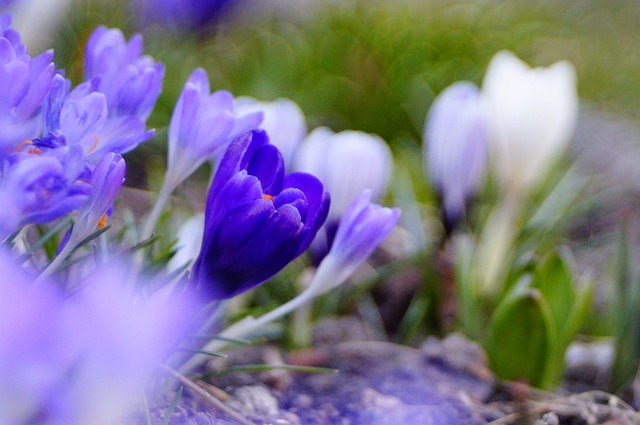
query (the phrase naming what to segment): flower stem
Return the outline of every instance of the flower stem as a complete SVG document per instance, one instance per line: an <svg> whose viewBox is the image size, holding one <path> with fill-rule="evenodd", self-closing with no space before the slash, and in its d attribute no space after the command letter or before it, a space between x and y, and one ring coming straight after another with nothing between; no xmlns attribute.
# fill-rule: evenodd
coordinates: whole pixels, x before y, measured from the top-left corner
<svg viewBox="0 0 640 425"><path fill-rule="evenodd" d="M309 302L318 296L337 286L349 277L350 273L342 273L336 268L337 263L330 261L326 261L328 257L325 257L325 260L321 263L316 272L308 287L291 300L269 312L257 318L249 316L232 325L220 333L217 338L210 341L206 344L202 351L207 352L215 352L220 350L228 344L226 340L242 339L249 335L261 327L293 311ZM203 362L207 360L208 356L202 353L197 353L192 357L179 369L181 373L186 374L191 372Z"/></svg>
<svg viewBox="0 0 640 425"><path fill-rule="evenodd" d="M166 180L158 196L150 213L147 217L144 223L140 237L140 240L143 241L150 238L162 212L169 199L171 194L175 188L173 185L169 185Z"/></svg>
<svg viewBox="0 0 640 425"><path fill-rule="evenodd" d="M49 264L41 273L36 280L36 282L40 282L55 272L60 266L68 257L77 245L70 240L68 242L56 257Z"/></svg>

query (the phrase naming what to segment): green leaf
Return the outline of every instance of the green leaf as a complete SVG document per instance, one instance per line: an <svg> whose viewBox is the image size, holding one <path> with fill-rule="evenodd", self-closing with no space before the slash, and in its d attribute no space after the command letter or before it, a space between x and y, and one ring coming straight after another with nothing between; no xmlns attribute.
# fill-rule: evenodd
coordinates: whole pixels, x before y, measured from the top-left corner
<svg viewBox="0 0 640 425"><path fill-rule="evenodd" d="M535 269L531 286L539 290L549 305L554 321L555 325L560 329L564 328L570 316L574 306L576 296L575 292L572 272L560 251L554 251L543 259Z"/></svg>
<svg viewBox="0 0 640 425"><path fill-rule="evenodd" d="M610 383L611 390L618 391L630 383L637 371L640 358L640 279L633 277L628 237L627 220L623 219L619 237L614 278L616 292L614 309L615 349L616 355L612 371Z"/></svg>
<svg viewBox="0 0 640 425"><path fill-rule="evenodd" d="M592 307L595 286L595 282L591 278L587 278L577 286L575 294L576 294L571 312L564 325L560 326L561 332L559 338L560 344L567 346L572 342L575 335L580 329L585 322Z"/></svg>
<svg viewBox="0 0 640 425"><path fill-rule="evenodd" d="M590 311L595 287L593 280L589 279L582 283L577 290L574 302L572 304L570 313L565 322L557 327L558 329L557 339L554 353L550 353L549 362L544 382L544 387L552 387L558 384L564 372L565 366L565 354L567 349L585 321Z"/></svg>
<svg viewBox="0 0 640 425"><path fill-rule="evenodd" d="M550 354L553 350L555 337L550 309L539 290L529 286L527 280L523 279L499 305L491 320L485 346L492 367L497 376L504 379L515 380L524 379L532 386L541 386L544 382L544 377Z"/></svg>

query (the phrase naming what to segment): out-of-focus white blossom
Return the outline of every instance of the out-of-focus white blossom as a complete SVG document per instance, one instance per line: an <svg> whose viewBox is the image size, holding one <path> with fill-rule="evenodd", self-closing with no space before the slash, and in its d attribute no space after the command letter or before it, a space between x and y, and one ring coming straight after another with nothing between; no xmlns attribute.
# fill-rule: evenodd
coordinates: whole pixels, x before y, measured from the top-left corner
<svg viewBox="0 0 640 425"><path fill-rule="evenodd" d="M259 127L267 132L270 143L276 146L284 157L285 165L290 170L295 150L307 134L307 123L303 112L299 106L290 99L282 98L277 99L272 102L262 102L250 97L238 97L235 103L235 110L238 115L245 115L255 112L263 112L263 120Z"/></svg>
<svg viewBox="0 0 640 425"><path fill-rule="evenodd" d="M301 144L295 157L295 170L307 172L319 178L324 184L331 196L331 203L328 221L339 220L350 206L354 199L365 189L371 190L371 200L378 201L384 194L392 174L393 164L391 152L385 141L378 136L358 131L344 131L336 133L325 127L321 127L312 131Z"/></svg>
<svg viewBox="0 0 640 425"><path fill-rule="evenodd" d="M497 179L506 191L512 193L529 190L540 180L549 166L564 149L571 140L575 127L578 110L578 100L576 86L576 75L574 67L566 61L559 61L549 67L531 68L507 50L496 53L489 65L482 86L482 91L488 103L490 130L490 147L493 158L492 164Z"/></svg>

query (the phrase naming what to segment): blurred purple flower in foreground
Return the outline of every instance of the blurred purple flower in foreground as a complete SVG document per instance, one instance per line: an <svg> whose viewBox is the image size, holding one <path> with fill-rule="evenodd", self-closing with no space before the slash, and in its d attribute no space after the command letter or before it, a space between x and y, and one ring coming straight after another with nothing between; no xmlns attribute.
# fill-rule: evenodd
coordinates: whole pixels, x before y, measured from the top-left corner
<svg viewBox="0 0 640 425"><path fill-rule="evenodd" d="M205 214L205 231L202 249L193 269L192 284L209 299L222 299L231 297L247 290L267 280L306 250L326 218L329 207L329 196L320 181L312 175L304 173L293 173L285 175L282 156L275 146L269 144L266 134L261 131L252 131L234 140L229 147L218 169L209 192Z"/></svg>
<svg viewBox="0 0 640 425"><path fill-rule="evenodd" d="M478 88L470 82L457 82L445 89L435 100L428 115L424 134L425 164L432 183L442 197L445 227L449 230L464 214L466 201L481 185L487 166L487 115Z"/></svg>
<svg viewBox="0 0 640 425"><path fill-rule="evenodd" d="M0 423L55 425L111 424L120 422L123 416L139 403L141 392L148 380L159 375L158 363L164 361L189 329L189 313L194 307L187 298L142 297L131 292L134 287L128 279L128 270L115 263L96 271L76 285L80 289L68 298L53 292L54 282L41 282L34 286L32 277L27 275L7 252L0 251L0 271L4 277L0 282L0 391Z"/></svg>

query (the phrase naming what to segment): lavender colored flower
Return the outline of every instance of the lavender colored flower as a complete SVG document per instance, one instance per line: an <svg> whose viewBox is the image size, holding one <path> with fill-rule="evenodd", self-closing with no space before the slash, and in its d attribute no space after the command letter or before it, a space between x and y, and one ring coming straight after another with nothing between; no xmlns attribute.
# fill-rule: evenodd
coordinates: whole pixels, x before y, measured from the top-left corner
<svg viewBox="0 0 640 425"><path fill-rule="evenodd" d="M31 139L37 136L41 128L41 104L49 90L54 73L54 66L52 62L53 52L48 51L34 58L30 58L25 47L22 43L19 35L11 26L11 17L3 14L0 18L0 127L2 131L0 135L0 151L2 156L23 141Z"/></svg>
<svg viewBox="0 0 640 425"><path fill-rule="evenodd" d="M106 154L111 152L125 153L133 149L140 143L147 140L153 135L153 131L146 131L144 122L138 117L133 115L113 117L109 117L108 100L105 94L98 91L99 78L80 84L69 93L70 83L60 75L56 75L53 80L51 91L44 103L45 127L47 132L42 138L38 139L39 146L54 148L64 146L81 146L87 161L93 164L97 162Z"/></svg>
<svg viewBox="0 0 640 425"><path fill-rule="evenodd" d="M135 288L149 286L150 281L131 282L129 270L117 262L111 261L109 265L96 271L82 281L82 288L64 304L63 321L60 327L65 336L60 341L73 356L73 363L67 370L67 375L50 402L50 409L57 420L56 424L105 424L121 423L124 417L140 403L140 395L150 379L161 377L163 373L158 364L167 361L175 348L189 332L194 332L192 316L195 305L190 299L173 294L171 298L164 297L157 293L149 296L138 293Z"/></svg>
<svg viewBox="0 0 640 425"><path fill-rule="evenodd" d="M4 238L26 223L44 223L52 221L75 210L84 204L88 200L89 187L87 183L78 179L84 168L84 162L82 152L78 149L72 149L63 156L22 153L16 154L11 157L11 162L5 163L5 171L0 179L0 201L4 207L0 212L0 238Z"/></svg>
<svg viewBox="0 0 640 425"><path fill-rule="evenodd" d="M329 196L320 181L312 175L304 173L293 173L285 175L282 156L275 146L269 144L266 134L261 131L252 131L234 140L229 147L216 173L209 192L205 214L205 230L202 248L192 273L192 284L209 299L222 299L231 297L247 290L267 280L307 249L318 230L326 218L329 206Z"/></svg>
<svg viewBox="0 0 640 425"><path fill-rule="evenodd" d="M58 384L63 380L70 364L67 353L59 340L60 334L58 326L61 320L61 300L52 290L50 285L31 285L34 277L27 274L5 249L0 249L0 273L3 277L0 282L0 370L0 424L12 424L43 423L36 420L43 410L47 402L54 393Z"/></svg>
<svg viewBox="0 0 640 425"><path fill-rule="evenodd" d="M221 91L210 94L208 77L204 69L198 68L193 72L185 85L174 111L169 128L169 139L168 164L165 183L171 191L206 161L221 156L231 140L248 131L256 128L262 120L262 113L258 112L250 113L239 116L234 110L234 98L229 92Z"/></svg>
<svg viewBox="0 0 640 425"><path fill-rule="evenodd" d="M387 208L371 202L372 190L365 190L358 196L354 200L342 218L338 227L330 250L321 262L309 289L316 295L326 292L338 286L348 278L390 234L395 227L400 217L400 210L396 208Z"/></svg>
<svg viewBox="0 0 640 425"><path fill-rule="evenodd" d="M49 289L62 286L52 281L43 281L33 285L34 277L28 275L6 251L0 251L0 272L5 278L0 281L0 388L0 423L56 425L106 424L121 423L123 416L138 404L144 385L161 373L157 363L164 361L193 325L190 314L195 306L191 299L179 297L166 298L155 295L147 297L133 291L149 282L130 282L129 270L116 261L111 261L108 267L94 271L79 282L66 282L78 290L70 296L63 297Z"/></svg>
<svg viewBox="0 0 640 425"><path fill-rule="evenodd" d="M432 183L442 197L445 226L449 230L464 214L466 201L480 186L487 167L487 119L486 112L477 87L470 82L457 82L446 89L436 98L428 115L424 134L425 164Z"/></svg>
<svg viewBox="0 0 640 425"><path fill-rule="evenodd" d="M125 162L119 154L110 153L104 156L91 173L89 183L91 187L91 193L86 201L79 210L75 221L54 262L60 262L81 242L98 228L106 214L110 210L124 180L125 168Z"/></svg>
<svg viewBox="0 0 640 425"><path fill-rule="evenodd" d="M270 142L277 147L283 156L287 169L291 169L294 152L307 134L307 126L305 117L303 112L297 104L289 99L283 98L277 99L272 102L262 102L250 97L241 97L236 100L236 110L239 114L261 111L265 116L259 127L266 131L270 138Z"/></svg>
<svg viewBox="0 0 640 425"><path fill-rule="evenodd" d="M142 35L136 34L127 42L119 29L109 29L103 26L98 26L92 33L87 43L85 58L85 79L89 81L98 77L97 90L106 95L109 117L135 116L143 122L148 118L161 91L164 72L164 65L155 62L150 56L142 56L143 46Z"/></svg>

